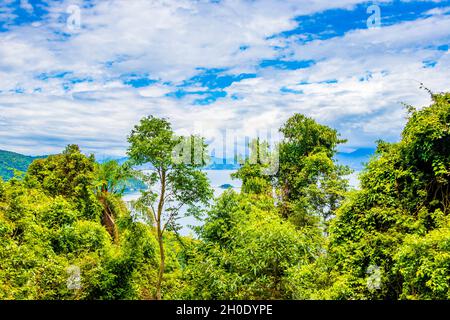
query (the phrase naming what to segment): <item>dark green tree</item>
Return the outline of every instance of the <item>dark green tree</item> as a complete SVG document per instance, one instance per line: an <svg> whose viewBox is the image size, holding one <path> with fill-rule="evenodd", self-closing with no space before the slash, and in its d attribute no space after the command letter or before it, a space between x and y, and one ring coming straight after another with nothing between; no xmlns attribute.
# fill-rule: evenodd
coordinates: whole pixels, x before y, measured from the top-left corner
<svg viewBox="0 0 450 320"><path fill-rule="evenodd" d="M75 202L79 211L86 215L86 218L95 220L100 218L102 210L95 194L94 182L95 178L95 160L93 155L88 157L81 153L80 148L76 145L69 145L61 154L53 155L43 159L35 160L29 167L27 173L28 178L37 181L43 189L51 196L55 196L60 195L69 198Z"/></svg>
<svg viewBox="0 0 450 320"><path fill-rule="evenodd" d="M283 139L279 146L279 170L276 176L277 185L281 199L280 204L281 214L289 219L299 226L314 225L321 219L325 221L334 214L348 187L348 181L343 177L351 172L347 167L337 164L333 158L337 152L336 148L338 144L343 143L347 140L340 139L337 131L326 126L319 124L312 119L300 114L296 114L290 118L280 130L283 135Z"/></svg>
<svg viewBox="0 0 450 320"><path fill-rule="evenodd" d="M348 299L448 299L450 274L449 220L450 144L450 94L432 94L432 105L418 110L409 106L409 117L400 142L396 143L379 142L376 156L371 159L360 177L361 189L350 194L339 209L330 227L329 244L325 263L312 265L309 270L300 270L301 274L310 275L310 282L303 280L307 277L297 277L297 292L303 292L300 296L306 296ZM315 286L319 291L306 293ZM316 279L322 279L320 285Z"/></svg>

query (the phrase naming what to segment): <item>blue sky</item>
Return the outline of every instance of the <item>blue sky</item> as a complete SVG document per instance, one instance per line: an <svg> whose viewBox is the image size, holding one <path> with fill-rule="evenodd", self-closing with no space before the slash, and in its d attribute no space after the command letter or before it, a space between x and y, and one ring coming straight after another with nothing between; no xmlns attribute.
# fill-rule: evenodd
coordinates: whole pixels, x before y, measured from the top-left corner
<svg viewBox="0 0 450 320"><path fill-rule="evenodd" d="M68 143L79 143L84 151L104 155L122 156L126 150L126 136L141 117L151 114L169 118L180 133L201 133L220 156L223 131L238 136L238 143L243 144L245 136L255 136L257 132L275 132L288 117L297 112L305 114L337 129L348 142L341 150L347 152L362 148L372 148L378 139L396 141L406 120L402 102L422 107L430 102L427 93L419 88L421 82L434 91L450 90L450 1L361 1L355 0L289 1L207 1L71 0L0 0L0 148L33 155L58 152ZM380 22L374 28L373 21ZM380 19L372 20L378 14Z"/></svg>

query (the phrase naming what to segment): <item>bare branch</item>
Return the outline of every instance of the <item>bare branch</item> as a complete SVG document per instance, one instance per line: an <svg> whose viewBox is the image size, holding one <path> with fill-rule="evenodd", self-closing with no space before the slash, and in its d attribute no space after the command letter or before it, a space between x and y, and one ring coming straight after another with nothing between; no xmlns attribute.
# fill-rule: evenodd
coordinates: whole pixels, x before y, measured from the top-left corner
<svg viewBox="0 0 450 320"><path fill-rule="evenodd" d="M181 203L176 209L172 210L167 220L162 229L162 232L163 234L166 229L166 228L173 219L177 214L181 208L184 204L185 203Z"/></svg>

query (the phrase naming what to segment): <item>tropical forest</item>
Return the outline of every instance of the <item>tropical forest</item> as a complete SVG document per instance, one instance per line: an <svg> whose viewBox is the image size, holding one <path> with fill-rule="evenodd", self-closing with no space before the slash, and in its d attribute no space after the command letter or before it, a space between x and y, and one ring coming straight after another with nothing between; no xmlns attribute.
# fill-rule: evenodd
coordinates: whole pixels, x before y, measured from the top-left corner
<svg viewBox="0 0 450 320"><path fill-rule="evenodd" d="M0 299L37 300L161 300L203 300L207 299L232 300L383 300L450 299L450 93L430 93L431 104L423 106L405 105L406 123L397 142L377 141L377 148L358 175L358 186L349 185L348 177L352 170L336 159L337 149L347 143L337 130L300 113L293 113L279 129L282 138L273 150L262 138L249 141L251 157L240 159L239 167L231 177L242 184L239 190L226 189L217 197L203 168L209 161L208 145L205 138L197 135L183 136L176 134L169 117L159 117L151 114L141 119L127 135L127 159L99 161L76 144L69 144L59 153L36 157L27 157L5 152L0 153ZM180 220L187 216L199 221L188 235L180 233ZM139 198L126 202L123 196L131 186L139 189ZM267 161L276 152L278 170L269 170Z"/></svg>

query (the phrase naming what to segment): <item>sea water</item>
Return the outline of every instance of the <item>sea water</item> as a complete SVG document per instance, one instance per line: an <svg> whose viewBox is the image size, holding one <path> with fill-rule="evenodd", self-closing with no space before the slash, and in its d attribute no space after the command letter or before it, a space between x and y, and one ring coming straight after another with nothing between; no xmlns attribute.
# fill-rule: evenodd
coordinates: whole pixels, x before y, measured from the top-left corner
<svg viewBox="0 0 450 320"><path fill-rule="evenodd" d="M226 189L220 187L227 184L232 185L232 189L239 193L241 186L241 181L232 179L230 175L236 171L234 170L204 170L208 177L209 178L211 187L214 189L214 196L217 197L221 195ZM201 225L202 221L200 221L193 217L184 217L178 220L178 222L182 227L179 233L184 236L189 235L194 235L191 226L196 226ZM140 196L140 191L124 194L122 198L125 202L129 202L138 199ZM186 208L180 210L180 215L183 216Z"/></svg>
<svg viewBox="0 0 450 320"><path fill-rule="evenodd" d="M226 189L220 187L226 184L232 185L232 189L239 193L241 186L241 181L232 179L230 175L236 171L234 170L204 170L208 177L210 181L211 186L214 190L214 196L217 197L221 195ZM193 217L184 217L178 220L182 228L179 233L185 236L190 235L195 236L191 226L197 226L202 224L202 221L197 219ZM346 177L349 181L350 186L353 188L358 188L359 182L357 177L360 172L355 172L350 175ZM140 192L136 192L128 193L123 196L123 200L127 202L138 199L140 196ZM180 210L180 215L183 216L186 208Z"/></svg>

